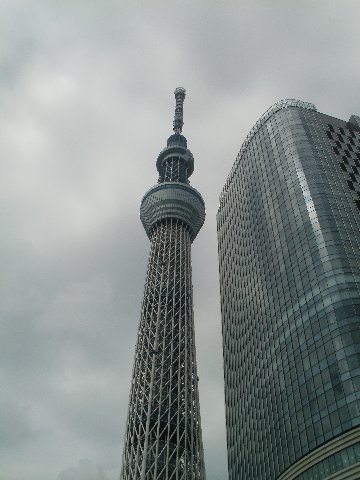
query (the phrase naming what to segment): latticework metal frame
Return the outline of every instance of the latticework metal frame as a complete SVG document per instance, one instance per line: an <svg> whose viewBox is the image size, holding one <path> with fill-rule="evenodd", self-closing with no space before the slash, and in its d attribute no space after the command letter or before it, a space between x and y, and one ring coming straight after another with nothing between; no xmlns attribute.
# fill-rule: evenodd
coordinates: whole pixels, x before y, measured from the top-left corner
<svg viewBox="0 0 360 480"><path fill-rule="evenodd" d="M123 458L121 480L205 480L205 473L202 442L194 331L191 268L191 244L202 224L205 212L201 196L193 188L189 187L185 167L193 157L186 148L179 148L176 152L176 161L173 155L164 156L165 160L159 169L163 169L168 174L159 179L167 182L149 193L143 199L141 213L143 224L150 237L151 245L135 357ZM177 122L177 135L183 145L187 140L179 134L182 117ZM182 102L186 92L181 88ZM179 197L179 181L183 186ZM173 151L174 138L171 138L172 146L169 151ZM169 182L174 182L174 188L169 188ZM179 102L177 98L177 116L179 111Z"/></svg>
<svg viewBox="0 0 360 480"><path fill-rule="evenodd" d="M193 317L190 250L191 246L190 233L186 226L174 220L169 220L155 228L152 238L136 352L131 391L127 433L125 442L123 479L131 479L144 478L148 480L193 479L204 479L204 473L196 365Z"/></svg>

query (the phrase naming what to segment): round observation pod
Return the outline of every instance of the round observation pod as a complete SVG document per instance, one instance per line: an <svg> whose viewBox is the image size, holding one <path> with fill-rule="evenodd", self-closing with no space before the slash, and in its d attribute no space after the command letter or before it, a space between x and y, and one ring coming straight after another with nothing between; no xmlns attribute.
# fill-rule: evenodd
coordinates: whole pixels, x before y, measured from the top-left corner
<svg viewBox="0 0 360 480"><path fill-rule="evenodd" d="M173 158L179 158L185 163L187 174L188 179L194 171L194 158L191 152L187 147L187 142L185 137L180 134L173 134L168 138L167 145L160 153L157 159L156 166L160 176L164 176L165 166L167 161Z"/></svg>
<svg viewBox="0 0 360 480"><path fill-rule="evenodd" d="M189 227L191 234L191 240L193 241L204 223L205 217L205 204L199 192L192 187L186 184L178 182L165 182L156 185L149 190L143 197L140 208L140 219L149 238L151 237L153 227L163 221L170 219L175 219L185 224Z"/></svg>

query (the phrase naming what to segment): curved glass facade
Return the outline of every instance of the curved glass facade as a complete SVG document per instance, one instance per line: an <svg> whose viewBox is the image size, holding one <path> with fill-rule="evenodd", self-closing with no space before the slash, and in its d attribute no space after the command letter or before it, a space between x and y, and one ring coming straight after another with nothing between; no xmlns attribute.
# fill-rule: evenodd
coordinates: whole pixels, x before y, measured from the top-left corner
<svg viewBox="0 0 360 480"><path fill-rule="evenodd" d="M297 476L295 480L323 480L332 476L339 472L343 471L348 468L357 463L360 463L360 442L345 448L335 454L328 457L320 461L315 465L309 468L303 473Z"/></svg>
<svg viewBox="0 0 360 480"><path fill-rule="evenodd" d="M217 219L218 231L224 363L229 480L275 480L299 459L331 439L360 425L360 203L358 163L360 159L360 128L295 103L268 115L241 151L221 196Z"/></svg>

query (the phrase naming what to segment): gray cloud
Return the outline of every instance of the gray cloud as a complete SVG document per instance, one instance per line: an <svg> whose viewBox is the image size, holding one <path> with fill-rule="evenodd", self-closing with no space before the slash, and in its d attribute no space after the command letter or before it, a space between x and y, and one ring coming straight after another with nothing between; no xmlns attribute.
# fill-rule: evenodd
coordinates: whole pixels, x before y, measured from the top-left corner
<svg viewBox="0 0 360 480"><path fill-rule="evenodd" d="M96 465L89 460L85 459L79 461L79 465L76 467L72 467L62 472L58 475L57 480L108 480L108 476L107 476L103 467Z"/></svg>
<svg viewBox="0 0 360 480"><path fill-rule="evenodd" d="M26 410L21 404L13 400L12 402L5 402L0 405L0 423L1 427L0 434L0 447L5 450L13 448L20 448L35 436L36 434L30 420Z"/></svg>
<svg viewBox="0 0 360 480"><path fill-rule="evenodd" d="M320 110L343 119L360 112L360 102L357 92L360 70L357 59L359 4L349 0L345 8L335 2L286 2L280 1L206 2L44 1L3 0L0 21L2 40L0 47L0 91L1 237L0 315L2 330L0 357L2 389L2 432L0 457L3 477L18 480L81 479L114 480L119 474L135 341L149 245L139 221L138 207L142 195L156 180L155 160L171 131L174 88L180 84L187 88L184 131L195 157L195 172L190 182L203 194L207 205L207 221L192 249L196 331L203 433L208 480L226 479L226 460L220 314L218 291L215 215L220 191L244 137L261 114L277 99L293 97L314 102Z"/></svg>

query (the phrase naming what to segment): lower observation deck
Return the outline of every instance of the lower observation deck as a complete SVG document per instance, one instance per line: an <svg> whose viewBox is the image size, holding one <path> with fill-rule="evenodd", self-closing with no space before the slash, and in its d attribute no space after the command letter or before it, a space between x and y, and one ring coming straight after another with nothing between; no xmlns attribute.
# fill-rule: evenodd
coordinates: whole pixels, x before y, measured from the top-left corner
<svg viewBox="0 0 360 480"><path fill-rule="evenodd" d="M164 182L152 187L144 196L141 203L140 212L140 217L148 237L150 238L153 226L167 219L175 219L185 224L190 228L191 234L191 240L193 241L204 223L205 217L205 204L199 192L192 187L186 184L178 182Z"/></svg>

